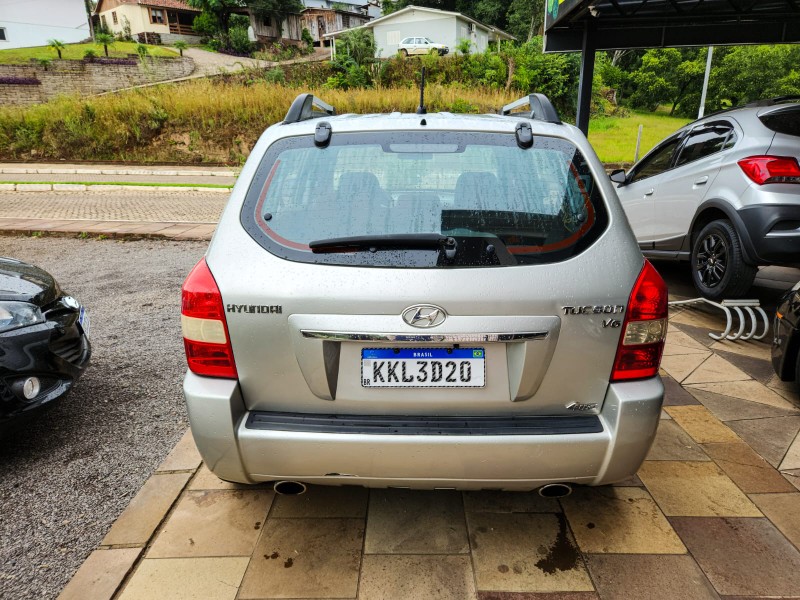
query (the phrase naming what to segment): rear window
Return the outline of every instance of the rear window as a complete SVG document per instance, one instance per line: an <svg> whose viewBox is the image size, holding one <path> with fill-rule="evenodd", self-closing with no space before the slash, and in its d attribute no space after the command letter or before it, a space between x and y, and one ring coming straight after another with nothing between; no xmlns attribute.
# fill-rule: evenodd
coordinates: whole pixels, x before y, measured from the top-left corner
<svg viewBox="0 0 800 600"><path fill-rule="evenodd" d="M584 157L570 141L547 137L535 137L533 147L521 150L514 135L449 132L397 132L334 134L327 149L314 146L312 135L280 139L268 149L250 187L240 216L244 228L262 247L276 255L294 261L362 266L431 267L512 266L565 260L585 250L605 229L609 217ZM335 250L311 250L312 241L356 238L376 241L358 247L345 245ZM417 248L413 239L431 234L449 237L450 251L421 243ZM393 248L390 236L403 236L407 241Z"/></svg>
<svg viewBox="0 0 800 600"><path fill-rule="evenodd" d="M767 114L759 117L763 124L771 130L781 134L791 135L800 137L800 106L794 106Z"/></svg>

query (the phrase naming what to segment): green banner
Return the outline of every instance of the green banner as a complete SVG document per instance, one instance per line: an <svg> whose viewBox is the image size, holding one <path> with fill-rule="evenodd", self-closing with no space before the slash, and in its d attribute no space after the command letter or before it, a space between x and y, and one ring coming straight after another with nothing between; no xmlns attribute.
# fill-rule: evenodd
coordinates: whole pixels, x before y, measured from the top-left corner
<svg viewBox="0 0 800 600"><path fill-rule="evenodd" d="M559 19L563 17L579 4L583 1L581 0L546 0L545 7L546 11L545 20L545 31L555 24Z"/></svg>

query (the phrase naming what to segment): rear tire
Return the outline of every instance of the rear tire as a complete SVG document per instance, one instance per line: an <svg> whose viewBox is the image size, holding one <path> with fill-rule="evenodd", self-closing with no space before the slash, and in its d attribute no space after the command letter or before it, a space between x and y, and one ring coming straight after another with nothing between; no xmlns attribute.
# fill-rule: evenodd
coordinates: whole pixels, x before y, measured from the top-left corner
<svg viewBox="0 0 800 600"><path fill-rule="evenodd" d="M739 235L730 221L721 218L708 224L693 238L691 258L692 277L695 286L702 296L711 300L742 297L751 287L758 268L745 262Z"/></svg>
<svg viewBox="0 0 800 600"><path fill-rule="evenodd" d="M409 55L407 50L405 49L401 49L399 52L402 57L407 58L408 56Z"/></svg>

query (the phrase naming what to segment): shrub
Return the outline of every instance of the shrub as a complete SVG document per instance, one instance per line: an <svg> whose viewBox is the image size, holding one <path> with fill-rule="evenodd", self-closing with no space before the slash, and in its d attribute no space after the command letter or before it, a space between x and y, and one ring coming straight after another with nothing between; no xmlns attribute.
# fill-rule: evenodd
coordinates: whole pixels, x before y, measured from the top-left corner
<svg viewBox="0 0 800 600"><path fill-rule="evenodd" d="M358 66L374 60L377 50L377 46L372 31L365 29L353 29L345 32L339 37L336 43L337 56L342 56L351 58Z"/></svg>
<svg viewBox="0 0 800 600"><path fill-rule="evenodd" d="M308 51L309 52L313 51L313 46L314 42L313 38L311 34L307 28L303 28L302 33L302 40L306 46Z"/></svg>
<svg viewBox="0 0 800 600"><path fill-rule="evenodd" d="M183 57L183 51L187 49L188 45L185 41L181 40L177 40L173 45L176 49L178 49L181 57Z"/></svg>
<svg viewBox="0 0 800 600"><path fill-rule="evenodd" d="M97 58L97 54L95 50L90 48L89 48L85 50L83 55L83 59L87 61L91 61Z"/></svg>
<svg viewBox="0 0 800 600"><path fill-rule="evenodd" d="M216 17L211 13L203 12L193 20L193 30L201 36L207 38L211 38L220 32L220 24Z"/></svg>
<svg viewBox="0 0 800 600"><path fill-rule="evenodd" d="M34 60L36 60L36 61L42 69L46 71L51 64L52 63L51 59L47 58L39 58Z"/></svg>
<svg viewBox="0 0 800 600"><path fill-rule="evenodd" d="M286 79L284 71L280 67L276 67L265 72L264 76L264 80L269 83L278 84L284 84Z"/></svg>
<svg viewBox="0 0 800 600"><path fill-rule="evenodd" d="M456 47L456 51L463 55L469 55L471 52L473 44L471 40L467 38L460 38L457 42Z"/></svg>

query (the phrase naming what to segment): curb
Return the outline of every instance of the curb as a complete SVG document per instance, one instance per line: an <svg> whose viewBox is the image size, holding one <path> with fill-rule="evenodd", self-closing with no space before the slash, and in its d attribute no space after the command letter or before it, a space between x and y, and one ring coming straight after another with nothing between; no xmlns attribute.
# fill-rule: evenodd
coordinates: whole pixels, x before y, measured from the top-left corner
<svg viewBox="0 0 800 600"><path fill-rule="evenodd" d="M47 237L70 238L96 238L121 241L156 240L181 241L203 241L207 242L211 239L211 235L175 235L156 233L138 233L93 231L90 235L89 233L77 231L37 230L21 228L17 229L0 229L0 237Z"/></svg>
<svg viewBox="0 0 800 600"><path fill-rule="evenodd" d="M0 174L54 174L115 175L158 176L184 176L188 177L195 176L238 177L239 172L231 170L223 171L197 170L168 170L146 169L120 169L46 168L2 167L0 170Z"/></svg>
<svg viewBox="0 0 800 600"><path fill-rule="evenodd" d="M197 192L230 193L233 187L221 185L212 187L208 186L174 185L156 185L133 183L67 183L39 183L5 182L0 184L0 192L45 192L52 191L75 192L112 191L132 190L158 192Z"/></svg>

